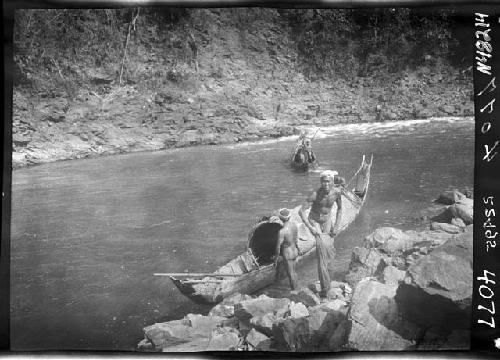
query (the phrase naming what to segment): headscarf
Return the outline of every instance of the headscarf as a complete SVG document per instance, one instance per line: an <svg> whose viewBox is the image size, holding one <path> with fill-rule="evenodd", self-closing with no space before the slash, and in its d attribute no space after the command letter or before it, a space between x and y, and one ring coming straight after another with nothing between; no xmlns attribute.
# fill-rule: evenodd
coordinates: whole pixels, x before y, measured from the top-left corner
<svg viewBox="0 0 500 360"><path fill-rule="evenodd" d="M279 211L279 216L280 220L284 222L289 220L291 216L291 213L289 209L285 208L281 208Z"/></svg>
<svg viewBox="0 0 500 360"><path fill-rule="evenodd" d="M332 170L324 170L320 175L320 179L326 177L330 177L332 180L333 181L336 175L337 177L338 173L339 172Z"/></svg>

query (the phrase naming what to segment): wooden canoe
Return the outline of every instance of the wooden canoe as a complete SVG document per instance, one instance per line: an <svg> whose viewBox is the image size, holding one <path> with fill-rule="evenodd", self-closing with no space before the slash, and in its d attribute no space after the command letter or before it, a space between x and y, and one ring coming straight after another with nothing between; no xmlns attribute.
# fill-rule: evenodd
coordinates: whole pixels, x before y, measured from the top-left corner
<svg viewBox="0 0 500 360"><path fill-rule="evenodd" d="M257 223L251 230L246 251L218 269L208 277L188 278L179 279L174 276L170 276L171 280L183 294L198 303L217 303L235 293L250 294L273 283L275 279L277 269L274 265L272 260L275 250L277 234L282 224L270 221L270 217L266 217ZM369 163L363 158L361 166L346 185L342 187L342 202L343 210L339 232L343 231L353 222L360 211L366 199L370 180L371 167L373 160L373 154ZM299 247L303 255L299 258L299 262L309 257L315 253L315 238L301 220L299 213L300 205L291 210L291 220L299 224ZM324 239L328 245L333 246L333 239L325 234ZM334 208L331 215L335 222L336 209Z"/></svg>
<svg viewBox="0 0 500 360"><path fill-rule="evenodd" d="M296 170L305 172L311 170L317 169L319 165L316 156L311 148L310 156L305 149L305 145L304 142L306 138L308 141L312 141L312 138L309 138L304 135L302 135L298 140L293 149L290 160L291 167Z"/></svg>

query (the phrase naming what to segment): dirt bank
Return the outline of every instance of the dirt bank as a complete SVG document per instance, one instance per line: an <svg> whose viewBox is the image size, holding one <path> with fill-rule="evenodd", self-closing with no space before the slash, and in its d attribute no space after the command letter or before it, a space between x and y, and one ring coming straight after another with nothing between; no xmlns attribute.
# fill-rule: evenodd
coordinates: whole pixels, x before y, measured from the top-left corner
<svg viewBox="0 0 500 360"><path fill-rule="evenodd" d="M204 144L214 145L290 135L297 132L298 125L322 125L426 118L444 116L469 116L473 114L472 81L470 72L450 65L438 58L426 54L417 65L399 71L355 72L325 76L306 77L297 59L296 41L288 23L276 9L257 12L242 23L241 15L233 10L200 9L191 13L188 21L163 32L159 43L160 32L141 14L131 35L121 85L119 79L120 61L89 66L88 57L73 57L54 51L40 41L15 55L15 81L13 103L13 167L136 151L150 151ZM197 47L196 53L191 50L186 34L192 34ZM32 60L36 49L40 50L40 61Z"/></svg>

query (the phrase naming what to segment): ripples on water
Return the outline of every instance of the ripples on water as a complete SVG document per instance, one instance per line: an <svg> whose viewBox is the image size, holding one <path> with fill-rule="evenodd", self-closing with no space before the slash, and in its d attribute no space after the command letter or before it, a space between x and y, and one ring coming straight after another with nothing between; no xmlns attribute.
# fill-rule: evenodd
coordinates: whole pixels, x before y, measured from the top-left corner
<svg viewBox="0 0 500 360"><path fill-rule="evenodd" d="M166 319L179 318L188 312L207 311L206 307L195 305L177 291L167 278L154 278L153 272L211 271L244 250L249 229L259 217L281 207L298 205L318 183L318 173L301 174L290 171L288 159L296 137L276 140L217 147L200 147L57 163L13 171L11 245L11 325L12 348L16 350L57 349L132 350L142 337L142 327ZM347 267L352 249L378 226L398 226L406 229L414 226L417 212L425 207L444 189L451 187L461 188L473 185L473 119L446 119L367 124L353 124L321 129L313 144L323 168L333 168L349 179L360 164L362 154L374 154L371 187L364 210L350 229L336 239L337 255L333 272L338 278ZM310 261L298 270L302 285L315 279L315 261ZM267 290L278 294L287 284L282 282Z"/></svg>

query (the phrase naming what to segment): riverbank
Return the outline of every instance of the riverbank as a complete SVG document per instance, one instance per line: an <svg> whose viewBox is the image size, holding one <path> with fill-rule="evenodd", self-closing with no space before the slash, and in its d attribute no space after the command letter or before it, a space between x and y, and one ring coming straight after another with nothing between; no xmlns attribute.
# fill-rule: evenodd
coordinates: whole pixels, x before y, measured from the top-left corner
<svg viewBox="0 0 500 360"><path fill-rule="evenodd" d="M41 94L40 102L35 102L24 94L15 91L13 125L13 168L50 162L141 151L154 151L177 147L226 144L282 137L297 134L302 126L332 126L338 124L423 119L446 116L473 116L473 102L468 99L469 86L464 84L451 94L452 84L434 84L426 91L426 95L414 96L412 91L407 92L405 101L397 100L397 91L393 92L392 99L378 101L388 93L383 88L371 87L365 88L362 78L353 88L344 82L341 90L322 87L324 83L307 83L300 92L279 104L279 113L275 113L277 105L262 100L260 110L256 112L255 107L258 102L250 101L246 105L225 102L201 83L200 90L188 98L186 93L175 98L164 92L142 91L133 86L116 87L112 98L100 97L95 94L82 94L71 103L56 95ZM265 98L265 91L257 96Z"/></svg>
<svg viewBox="0 0 500 360"><path fill-rule="evenodd" d="M463 64L451 64L448 53L440 53L439 46L423 49L418 39L408 37L398 51L382 46L365 59L359 53L374 40L371 33L362 39L356 38L354 15L337 11L323 16L331 22L336 16L347 17L342 26L354 26L353 30L323 39L321 30L308 29L312 19L302 22L293 17L310 15L308 11L284 12L274 9L245 9L245 13L230 9L191 9L177 19L175 13L157 20L161 13L143 11L137 18L126 49L122 49L122 39L129 20L124 11L64 10L66 14L44 10L19 13L16 19L20 27L15 39L12 140L13 144L12 164L14 168L51 162L139 151L154 151L177 147L226 144L287 136L297 133L300 126L329 126L341 124L473 115L472 71ZM381 10L380 16L393 26L392 16L408 16L403 12L399 15ZM54 24L44 24L48 17L54 19ZM313 46L306 55L302 46ZM422 24L421 32L427 34L428 28ZM381 28L373 28L374 33L384 33Z"/></svg>
<svg viewBox="0 0 500 360"><path fill-rule="evenodd" d="M320 299L317 294L319 289L316 282L301 290L284 293L280 299L263 295L257 297L237 294L215 306L207 315L189 314L181 319L144 327L145 338L137 345L140 351L186 352L197 351L297 351L302 352L327 351L453 350L469 350L472 286L472 192L468 190L461 191L444 191L430 208L422 210L418 215L422 223L417 229L404 231L390 227L378 228L365 238L363 245L354 249L348 273L342 281L332 281L331 288L326 298Z"/></svg>

